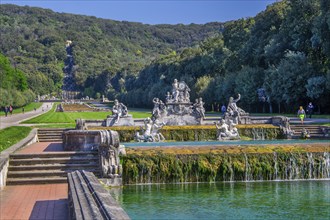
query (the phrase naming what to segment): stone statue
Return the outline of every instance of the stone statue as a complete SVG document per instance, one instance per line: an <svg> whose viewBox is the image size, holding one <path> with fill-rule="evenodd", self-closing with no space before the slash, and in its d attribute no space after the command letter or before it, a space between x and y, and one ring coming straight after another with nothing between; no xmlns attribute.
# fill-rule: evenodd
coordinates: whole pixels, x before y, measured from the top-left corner
<svg viewBox="0 0 330 220"><path fill-rule="evenodd" d="M179 84L177 80L178 79L174 79L174 82L172 84L172 94L173 100L174 102L178 102L179 92Z"/></svg>
<svg viewBox="0 0 330 220"><path fill-rule="evenodd" d="M232 97L229 98L229 102L227 108L227 110L225 114L225 117L230 118L232 118L235 123L241 123L241 116L245 116L249 115L242 109L238 107L236 103L240 100L241 96L242 95L238 94L238 98L236 99L235 99Z"/></svg>
<svg viewBox="0 0 330 220"><path fill-rule="evenodd" d="M161 142L165 141L165 137L161 134L159 130L166 124L163 122L160 123L158 120L155 120L153 123L152 132L152 136L155 142Z"/></svg>
<svg viewBox="0 0 330 220"><path fill-rule="evenodd" d="M119 102L116 98L114 101L114 105L112 109L112 113L115 119L115 124L119 122L120 117L127 116L128 112L127 108L123 103L119 103Z"/></svg>
<svg viewBox="0 0 330 220"><path fill-rule="evenodd" d="M311 137L310 134L310 133L307 129L303 128L301 133L301 137L302 139L306 139Z"/></svg>
<svg viewBox="0 0 330 220"><path fill-rule="evenodd" d="M75 129L78 130L88 130L86 125L86 121L83 119L76 119L76 125Z"/></svg>
<svg viewBox="0 0 330 220"><path fill-rule="evenodd" d="M161 117L167 114L166 106L159 98L155 98L153 99L154 107L152 111L152 119L153 121L160 118Z"/></svg>
<svg viewBox="0 0 330 220"><path fill-rule="evenodd" d="M246 112L242 109L238 107L236 103L240 100L241 96L242 95L238 94L238 97L239 98L235 99L232 97L230 97L227 109L227 113L228 112L232 114L236 112L237 112L239 116L240 113L244 113Z"/></svg>
<svg viewBox="0 0 330 220"><path fill-rule="evenodd" d="M152 112L152 117L155 118L155 119L160 117L160 102L159 98L153 98L153 102L154 106Z"/></svg>
<svg viewBox="0 0 330 220"><path fill-rule="evenodd" d="M157 119L153 121L149 118L147 118L144 120L144 124L145 126L144 131L142 135L138 132L136 133L135 138L138 142L158 142L163 141L165 140L164 136L158 131L166 124L163 122L159 122ZM140 129L143 130L143 128Z"/></svg>
<svg viewBox="0 0 330 220"><path fill-rule="evenodd" d="M173 96L169 93L171 92L167 92L166 97L166 103L168 103L172 102L173 98Z"/></svg>
<svg viewBox="0 0 330 220"><path fill-rule="evenodd" d="M138 132L136 132L135 139L139 142L154 142L154 138L152 137L151 132L153 124L152 120L149 117L144 120L144 131L142 135ZM141 129L142 130L143 130L142 126Z"/></svg>
<svg viewBox="0 0 330 220"><path fill-rule="evenodd" d="M226 122L225 119L222 119L218 122L220 123L215 123L217 130L218 130L217 135L217 139L220 140L228 140L239 139L240 137L237 128L233 126L236 125L233 121Z"/></svg>
<svg viewBox="0 0 330 220"><path fill-rule="evenodd" d="M198 98L200 99L196 99L194 104L193 105L192 110L193 108L193 114L195 114L198 118L202 118L205 119L205 114L204 101L203 103L202 98Z"/></svg>

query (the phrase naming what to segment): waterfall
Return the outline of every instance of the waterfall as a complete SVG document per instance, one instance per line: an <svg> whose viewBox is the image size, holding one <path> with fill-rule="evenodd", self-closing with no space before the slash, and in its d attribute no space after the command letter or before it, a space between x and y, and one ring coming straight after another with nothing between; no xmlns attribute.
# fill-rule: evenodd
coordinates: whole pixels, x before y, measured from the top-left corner
<svg viewBox="0 0 330 220"><path fill-rule="evenodd" d="M251 153L227 154L207 154L185 155L176 156L171 154L154 155L150 156L144 155L126 155L123 159L123 181L130 184L137 183L151 183L196 182L231 181L257 181L314 179L330 179L330 152L322 152L308 153L304 152L290 153L274 152L261 154Z"/></svg>
<svg viewBox="0 0 330 220"><path fill-rule="evenodd" d="M321 170L322 176L324 176L326 178L330 178L330 153L328 152L324 152L324 154L322 155L324 155L322 163L323 165Z"/></svg>
<svg viewBox="0 0 330 220"><path fill-rule="evenodd" d="M314 165L313 154L311 153L307 153L308 161L308 178L311 179L312 179L313 174L314 170ZM320 167L322 167L321 165Z"/></svg>
<svg viewBox="0 0 330 220"><path fill-rule="evenodd" d="M77 90L76 81L75 83L75 78L74 73L75 75L75 68L76 70L74 63L73 51L72 42L68 40L66 45L66 49L67 57L65 60L65 66L63 69L64 76L62 90L63 91L62 96L63 99L74 99L79 93Z"/></svg>
<svg viewBox="0 0 330 220"><path fill-rule="evenodd" d="M275 152L273 153L274 157L273 155L274 161L274 180L278 180L278 166L277 157L277 153Z"/></svg>
<svg viewBox="0 0 330 220"><path fill-rule="evenodd" d="M244 153L245 163L245 181L249 181L252 180L252 176L250 174L251 167L250 166L249 161L247 157L246 153Z"/></svg>
<svg viewBox="0 0 330 220"><path fill-rule="evenodd" d="M252 128L253 141L254 140L265 140L265 132L263 128Z"/></svg>

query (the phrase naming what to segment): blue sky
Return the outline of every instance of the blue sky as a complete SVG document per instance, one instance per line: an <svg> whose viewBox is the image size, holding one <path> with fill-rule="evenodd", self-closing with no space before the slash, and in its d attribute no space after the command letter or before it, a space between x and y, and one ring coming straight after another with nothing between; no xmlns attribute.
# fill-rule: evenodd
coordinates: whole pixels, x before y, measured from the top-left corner
<svg viewBox="0 0 330 220"><path fill-rule="evenodd" d="M204 1L200 0L182 0L178 1L174 0L148 0L144 1L134 0L130 1L126 0L117 1L109 0L26 0L0 0L1 4L5 4L9 3L24 6L24 5L33 6L50 9L57 12L62 12L85 15L90 15L102 18L124 21L141 22L147 24L188 24L192 23L199 24L203 24L209 22L223 22L231 20L236 20L240 18L253 17L258 13L266 9L267 5L273 4L276 0L208 0Z"/></svg>

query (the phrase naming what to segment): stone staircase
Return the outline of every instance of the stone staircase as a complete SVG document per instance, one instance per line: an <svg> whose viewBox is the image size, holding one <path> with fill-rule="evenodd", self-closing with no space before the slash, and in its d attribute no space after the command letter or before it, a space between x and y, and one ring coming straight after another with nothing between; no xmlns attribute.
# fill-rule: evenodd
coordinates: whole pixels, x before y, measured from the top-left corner
<svg viewBox="0 0 330 220"><path fill-rule="evenodd" d="M38 129L38 138L39 142L62 142L62 135L65 130L66 129L52 128L44 128L42 129Z"/></svg>
<svg viewBox="0 0 330 220"><path fill-rule="evenodd" d="M322 129L324 126L309 124L290 124L291 130L295 131L294 132L294 136L293 134L292 138L297 139L301 138L301 135L302 131L304 128L309 132L311 140L312 139L322 139L326 138ZM329 138L328 136L327 138Z"/></svg>
<svg viewBox="0 0 330 220"><path fill-rule="evenodd" d="M92 172L97 176L99 176L98 156L98 152L91 151L89 152L48 152L36 154L14 154L10 155L8 175L7 176L7 185L40 184L63 183L67 183L67 173L77 170L83 170L87 171Z"/></svg>

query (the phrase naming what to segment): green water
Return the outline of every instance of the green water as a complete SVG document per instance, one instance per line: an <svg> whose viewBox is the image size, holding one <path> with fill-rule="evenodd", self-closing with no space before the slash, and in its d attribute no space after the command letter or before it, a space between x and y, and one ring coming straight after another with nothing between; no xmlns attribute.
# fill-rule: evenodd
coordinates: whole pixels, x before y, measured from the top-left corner
<svg viewBox="0 0 330 220"><path fill-rule="evenodd" d="M292 181L270 182L239 182L175 184L141 185L132 185L110 191L113 196L122 206L132 219L240 219L330 219L330 180L316 180L312 181Z"/></svg>

